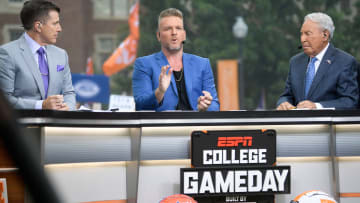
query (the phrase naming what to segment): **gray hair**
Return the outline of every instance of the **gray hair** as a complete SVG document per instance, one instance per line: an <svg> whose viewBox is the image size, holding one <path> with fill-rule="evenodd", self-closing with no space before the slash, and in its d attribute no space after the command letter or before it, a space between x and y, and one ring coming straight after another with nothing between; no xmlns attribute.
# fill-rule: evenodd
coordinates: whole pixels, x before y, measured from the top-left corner
<svg viewBox="0 0 360 203"><path fill-rule="evenodd" d="M318 12L314 12L316 13L311 13L305 16L304 19L304 23L306 20L310 20L318 24L319 26L323 28L323 30L328 30L330 34L329 42L333 37L335 28L335 27L333 22L330 16L324 13Z"/></svg>

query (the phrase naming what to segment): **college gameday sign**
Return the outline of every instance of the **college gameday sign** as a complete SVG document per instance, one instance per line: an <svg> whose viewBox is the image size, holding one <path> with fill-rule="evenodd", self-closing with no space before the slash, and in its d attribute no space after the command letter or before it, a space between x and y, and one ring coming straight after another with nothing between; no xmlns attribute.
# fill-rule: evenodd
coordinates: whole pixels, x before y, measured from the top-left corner
<svg viewBox="0 0 360 203"><path fill-rule="evenodd" d="M276 161L276 132L273 130L246 130L242 131L196 131L191 134L191 162L194 167L221 166L238 166L261 165L273 165Z"/></svg>
<svg viewBox="0 0 360 203"><path fill-rule="evenodd" d="M273 194L279 193L286 194L290 193L290 166L275 166L276 158L276 132L273 130L244 130L240 131L196 131L191 134L191 161L193 168L182 168L180 172L180 177L181 193L187 195L195 197L226 196L226 199L233 198L246 198L247 195L267 195L271 200Z"/></svg>
<svg viewBox="0 0 360 203"><path fill-rule="evenodd" d="M188 195L202 196L215 195L213 196L232 194L250 194L248 193L258 194L290 193L290 166L282 166L280 167L272 167L250 168L246 167L242 168L225 168L221 169L217 168L185 168L181 170L181 178L183 182L181 186L182 190L181 193Z"/></svg>

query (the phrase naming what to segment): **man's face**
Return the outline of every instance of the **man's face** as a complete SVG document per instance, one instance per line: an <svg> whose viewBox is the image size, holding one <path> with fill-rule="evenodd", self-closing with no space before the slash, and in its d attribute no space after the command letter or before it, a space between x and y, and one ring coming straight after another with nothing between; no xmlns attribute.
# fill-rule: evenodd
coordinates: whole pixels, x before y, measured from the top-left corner
<svg viewBox="0 0 360 203"><path fill-rule="evenodd" d="M300 36L302 46L304 53L311 57L314 57L323 50L326 46L328 42L329 35L328 31L324 31L318 24L310 20L306 20L303 24L301 28L301 38Z"/></svg>
<svg viewBox="0 0 360 203"><path fill-rule="evenodd" d="M51 10L50 12L49 10L49 15L46 20L46 21L40 24L41 32L39 33L40 35L40 39L42 43L42 44L46 45L47 44L55 44L58 36L58 33L61 32L62 28L61 27L59 18L59 14L57 11Z"/></svg>
<svg viewBox="0 0 360 203"><path fill-rule="evenodd" d="M162 48L164 48L170 52L179 51L181 50L183 45L182 43L186 38L186 33L183 26L183 21L181 18L174 16L168 16L170 17L165 17L160 20L159 29L157 33L157 37L161 44Z"/></svg>

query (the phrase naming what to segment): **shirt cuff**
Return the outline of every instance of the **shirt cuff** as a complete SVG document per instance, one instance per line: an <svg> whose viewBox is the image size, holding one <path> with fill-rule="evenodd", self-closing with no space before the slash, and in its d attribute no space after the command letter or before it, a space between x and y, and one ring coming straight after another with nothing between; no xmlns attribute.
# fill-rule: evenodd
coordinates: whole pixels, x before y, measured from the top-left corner
<svg viewBox="0 0 360 203"><path fill-rule="evenodd" d="M35 109L40 110L42 109L42 105L44 100L38 100L37 102L36 100Z"/></svg>
<svg viewBox="0 0 360 203"><path fill-rule="evenodd" d="M316 109L323 109L324 107L319 103L315 103L316 107Z"/></svg>

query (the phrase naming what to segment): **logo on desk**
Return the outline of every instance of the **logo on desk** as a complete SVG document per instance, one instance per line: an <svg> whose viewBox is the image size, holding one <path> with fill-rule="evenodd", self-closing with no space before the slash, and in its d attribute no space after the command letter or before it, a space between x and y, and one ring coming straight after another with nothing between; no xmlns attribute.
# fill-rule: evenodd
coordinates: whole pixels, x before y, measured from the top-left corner
<svg viewBox="0 0 360 203"><path fill-rule="evenodd" d="M218 137L217 147L238 147L240 143L243 147L248 147L252 146L252 137L250 136L242 136L238 137Z"/></svg>
<svg viewBox="0 0 360 203"><path fill-rule="evenodd" d="M0 203L8 203L7 187L6 180L5 178L0 178Z"/></svg>

